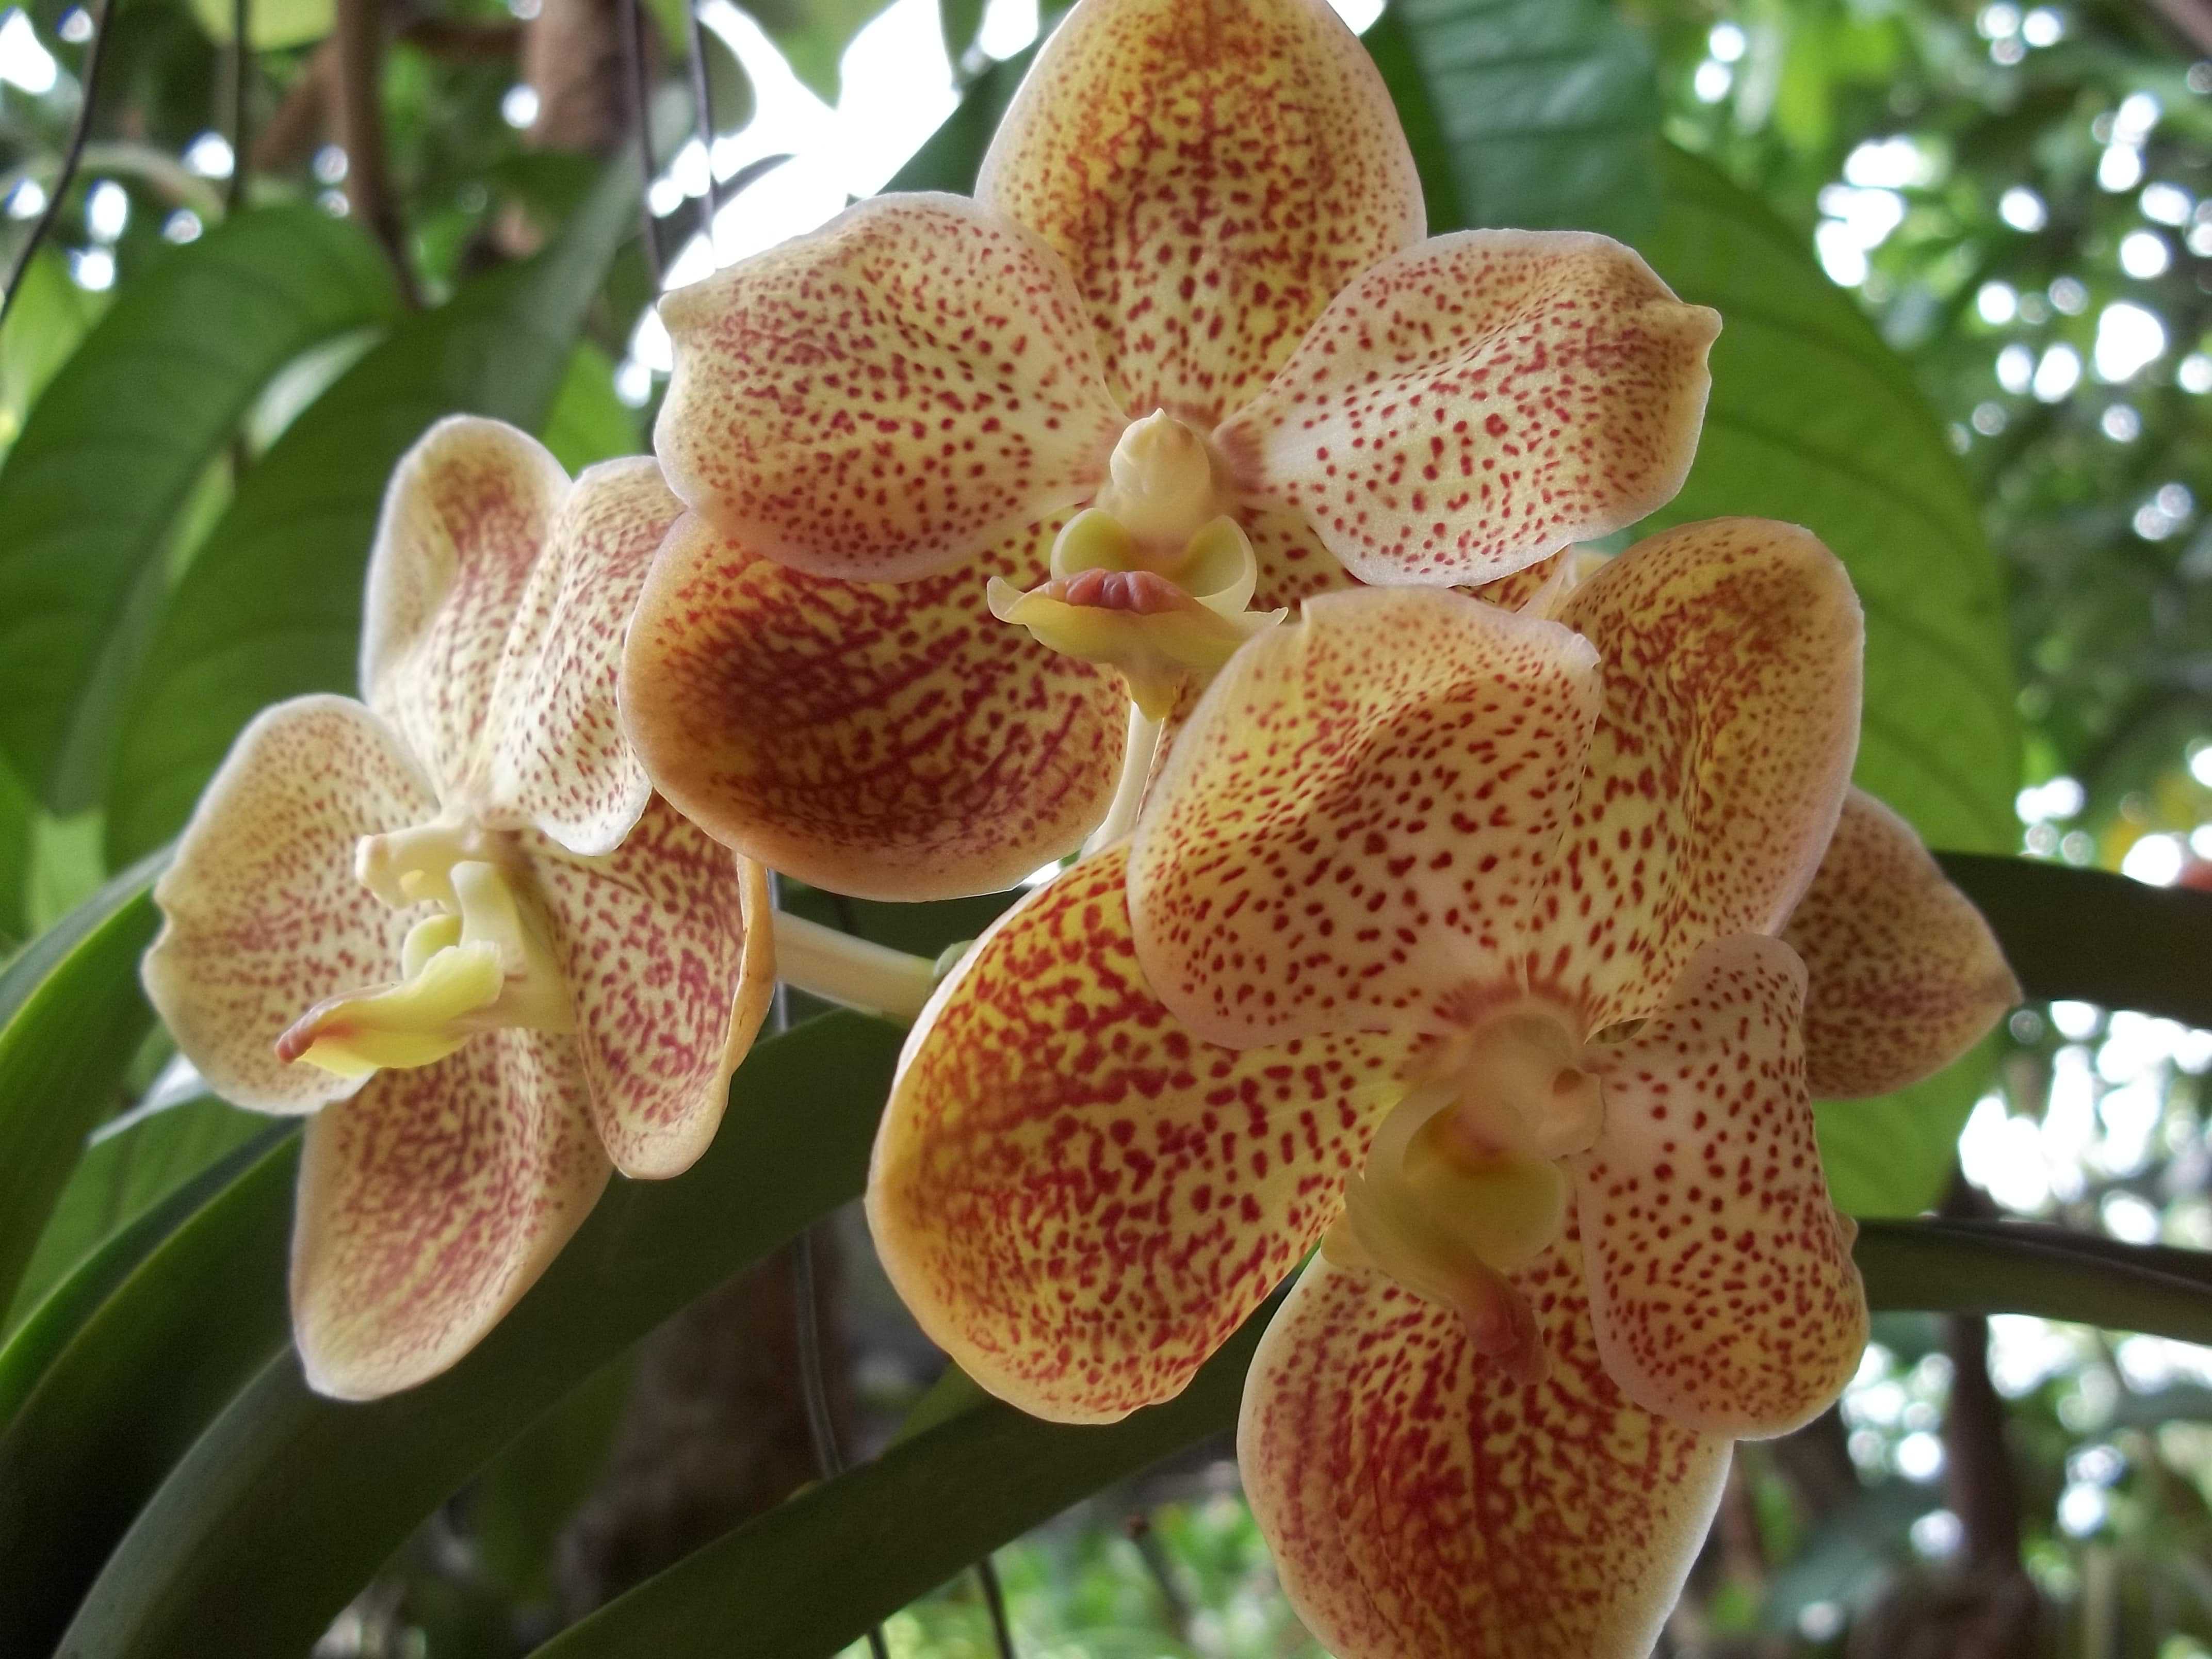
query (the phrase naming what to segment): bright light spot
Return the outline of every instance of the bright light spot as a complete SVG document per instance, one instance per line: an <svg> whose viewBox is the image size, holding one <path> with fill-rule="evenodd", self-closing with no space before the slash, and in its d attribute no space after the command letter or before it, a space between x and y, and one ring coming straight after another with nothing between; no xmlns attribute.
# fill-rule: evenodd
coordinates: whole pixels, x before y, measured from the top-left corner
<svg viewBox="0 0 2212 1659"><path fill-rule="evenodd" d="M2019 307L2017 292L2009 285L2000 281L1984 283L1977 293L1976 305L1978 314L1984 322L1995 325L2008 323L2016 317Z"/></svg>
<svg viewBox="0 0 2212 1659"><path fill-rule="evenodd" d="M2158 222L2177 227L2185 223L2194 205L2187 191L2170 183L2157 182L2145 186L2139 199L2139 208L2145 216Z"/></svg>
<svg viewBox="0 0 2212 1659"><path fill-rule="evenodd" d="M1708 50L1711 57L1725 64L1735 64L1743 57L1747 47L1747 37L1741 27L1732 22L1723 21L1714 26L1708 35Z"/></svg>
<svg viewBox="0 0 2212 1659"><path fill-rule="evenodd" d="M1848 155L1844 165L1844 176L1848 182L1858 186L1899 188L1927 185L1934 180L1937 172L1936 162L1911 137L1901 135L1860 143Z"/></svg>
<svg viewBox="0 0 2212 1659"><path fill-rule="evenodd" d="M2178 482L2170 482L2160 488L2154 499L2161 512L2178 520L2185 520L2195 510L2193 496L2186 486Z"/></svg>
<svg viewBox="0 0 2212 1659"><path fill-rule="evenodd" d="M2167 346L2164 325L2154 313L2141 306L2124 301L2106 306L2100 315L2094 351L2096 374L2109 384L2126 380L2163 355Z"/></svg>
<svg viewBox="0 0 2212 1659"><path fill-rule="evenodd" d="M669 174L687 198L701 198L707 194L710 180L709 158L706 146L695 137L680 149L670 165Z"/></svg>
<svg viewBox="0 0 2212 1659"><path fill-rule="evenodd" d="M17 220L29 220L36 217L45 210L48 199L46 189L36 180L26 179L20 181L8 197L6 210L9 217Z"/></svg>
<svg viewBox="0 0 2212 1659"><path fill-rule="evenodd" d="M2076 316L2086 309L2088 301L2087 289L2079 280L2070 276L2061 276L2051 283L2047 291L2052 307L2063 314Z"/></svg>
<svg viewBox="0 0 2212 1659"><path fill-rule="evenodd" d="M2109 192L2121 192L2134 189L2142 179L2143 170L2141 149L2135 145L2128 143L2115 143L2105 148L2100 158L2096 176L2100 187Z"/></svg>
<svg viewBox="0 0 2212 1659"><path fill-rule="evenodd" d="M2020 7L2002 0L1984 7L1977 17L1977 29L1985 39L1996 40L2010 37L2020 30L2022 20Z"/></svg>
<svg viewBox="0 0 2212 1659"><path fill-rule="evenodd" d="M542 12L542 0L507 0L507 9L512 15L520 20L526 21L535 20Z"/></svg>
<svg viewBox="0 0 2212 1659"><path fill-rule="evenodd" d="M1914 1550L1925 1559L1942 1561L1955 1554L1964 1541L1964 1527L1957 1516L1948 1510L1936 1510L1916 1519L1909 1532Z"/></svg>
<svg viewBox="0 0 2212 1659"><path fill-rule="evenodd" d="M1384 6L1384 0L1330 0L1333 8L1354 33L1364 33L1380 16Z"/></svg>
<svg viewBox="0 0 2212 1659"><path fill-rule="evenodd" d="M2194 395L2203 395L2212 391L2212 356L2203 353L2192 353L2182 359L2178 368L2176 380L2182 390Z"/></svg>
<svg viewBox="0 0 2212 1659"><path fill-rule="evenodd" d="M1907 1435L1899 1443L1894 1457L1899 1473L1917 1483L1934 1480L1942 1470L1945 1454L1941 1440L1933 1433L1923 1431Z"/></svg>
<svg viewBox="0 0 2212 1659"><path fill-rule="evenodd" d="M2050 1004L2051 1021L2062 1036L2073 1042L2081 1042L2094 1035L2103 1018L2102 1010L2096 1005L2081 1001L2061 1000Z"/></svg>
<svg viewBox="0 0 2212 1659"><path fill-rule="evenodd" d="M2190 758L2189 769L2192 777L2199 783L2208 788L2212 788L2212 744L2197 750Z"/></svg>
<svg viewBox="0 0 2212 1659"><path fill-rule="evenodd" d="M2200 219L2191 225L2185 240L2190 252L2200 257L2212 257L2212 220Z"/></svg>
<svg viewBox="0 0 2212 1659"><path fill-rule="evenodd" d="M2212 860L2212 823L2200 825L2190 834L2189 843L2192 854L2198 859Z"/></svg>
<svg viewBox="0 0 2212 1659"><path fill-rule="evenodd" d="M1905 198L1895 191L1882 187L1859 188L1841 185L1829 185L1820 191L1818 202L1822 212L1844 223L1860 248L1869 251L1880 246L1900 225L1907 212Z"/></svg>
<svg viewBox="0 0 2212 1659"><path fill-rule="evenodd" d="M626 405L632 408L642 408L650 398L653 383L653 373L647 366L633 359L626 359L615 369L614 389L618 398Z"/></svg>
<svg viewBox="0 0 2212 1659"><path fill-rule="evenodd" d="M1976 405L1972 413L1971 421L1973 430L1984 436L1994 436L2002 432L2008 423L2007 413L2002 405L1992 400L1985 400Z"/></svg>
<svg viewBox="0 0 2212 1659"><path fill-rule="evenodd" d="M1020 884L1026 889L1033 890L1047 884L1060 874L1063 867L1060 862L1055 861L1042 866L1023 878Z"/></svg>
<svg viewBox="0 0 2212 1659"><path fill-rule="evenodd" d="M2008 392L2017 395L2025 394L2030 388L2035 373L2035 356L2032 349L2024 343L2014 342L2003 348L1997 356L1996 362L1996 375L2002 387Z"/></svg>
<svg viewBox="0 0 2212 1659"><path fill-rule="evenodd" d="M2165 513L2154 501L2141 505L2130 521L2135 533L2145 541L2158 541L2169 538L2180 526L2172 515Z"/></svg>
<svg viewBox="0 0 2212 1659"><path fill-rule="evenodd" d="M2138 90L2131 93L2123 100L2115 114L2115 136L2123 143L2140 143L2157 125L2161 111L2160 101L2151 93Z"/></svg>
<svg viewBox="0 0 2212 1659"><path fill-rule="evenodd" d="M2057 1519L2063 1529L2075 1537L2084 1537L2095 1532L2103 1524L2107 1510L2107 1499L2102 1489L2093 1485L2077 1484L2068 1486L2057 1504Z"/></svg>
<svg viewBox="0 0 2212 1659"><path fill-rule="evenodd" d="M541 106L540 94L534 87L526 82L518 82L508 88L501 100L501 112L502 118L509 127L519 131L529 128L538 119Z"/></svg>
<svg viewBox="0 0 2212 1659"><path fill-rule="evenodd" d="M685 198L682 187L672 178L663 177L655 179L648 188L647 197L649 210L655 217L665 217L675 212L683 204Z"/></svg>
<svg viewBox="0 0 2212 1659"><path fill-rule="evenodd" d="M2154 230L2140 229L2129 233L2122 240L2118 253L2122 269L2129 276L2138 280L2149 280L2163 274L2171 264L2172 251L2165 238Z"/></svg>
<svg viewBox="0 0 2212 1659"><path fill-rule="evenodd" d="M195 240L202 234L204 227L199 216L190 209L179 209L169 216L163 224L162 234L165 239L173 243L186 243Z"/></svg>
<svg viewBox="0 0 2212 1659"><path fill-rule="evenodd" d="M58 78L58 65L40 41L30 19L21 9L9 10L0 22L0 79L34 95L42 95L53 90Z"/></svg>
<svg viewBox="0 0 2212 1659"><path fill-rule="evenodd" d="M1699 101L1708 104L1717 103L1727 96L1733 85L1734 70L1726 64L1710 58L1700 62L1693 76L1692 85L1693 94Z"/></svg>
<svg viewBox="0 0 2212 1659"><path fill-rule="evenodd" d="M2055 45L2064 34L2063 21L2057 12L2046 7L2039 7L2028 12L2022 21L2021 33L2027 44L2032 47L2043 48Z"/></svg>
<svg viewBox="0 0 2212 1659"><path fill-rule="evenodd" d="M2021 63L2026 56L2027 47L2018 38L2008 38L1993 41L1990 47L1990 55L1993 61L2003 66L2010 66Z"/></svg>
<svg viewBox="0 0 2212 1659"><path fill-rule="evenodd" d="M198 176L210 179L226 179L230 176L234 162L230 143L221 134L210 130L197 137L183 153L183 162L187 170Z"/></svg>
<svg viewBox="0 0 2212 1659"><path fill-rule="evenodd" d="M977 46L991 58L1002 61L1018 54L1036 39L1040 28L1037 0L990 0L976 38Z"/></svg>
<svg viewBox="0 0 2212 1659"><path fill-rule="evenodd" d="M2037 1213L2049 1202L2050 1192L2037 1126L2031 1118L2010 1116L1998 1096L1984 1096L1976 1105L1961 1135L1959 1147L1961 1168L1967 1178L2008 1210L2024 1213Z"/></svg>
<svg viewBox="0 0 2212 1659"><path fill-rule="evenodd" d="M2140 882L2156 886L2170 886L2178 879L2185 861L2185 847L2179 836L2162 835L2145 835L2134 843L2122 860L2121 872Z"/></svg>
<svg viewBox="0 0 2212 1659"><path fill-rule="evenodd" d="M1832 281L1844 287L1856 287L1865 281L1870 269L1863 246L1847 226L1836 220L1823 220L1815 231L1816 251L1821 264Z"/></svg>
<svg viewBox="0 0 2212 1659"><path fill-rule="evenodd" d="M70 256L74 277L80 286L90 291L104 291L112 285L117 272L113 254L105 247L95 247L73 252Z"/></svg>
<svg viewBox="0 0 2212 1659"><path fill-rule="evenodd" d="M2047 348L2037 367L2032 383L2033 394L2040 401L2050 404L2061 402L2072 393L2081 380L2082 369L2081 356L2070 345L2061 343Z"/></svg>
<svg viewBox="0 0 2212 1659"><path fill-rule="evenodd" d="M2142 1246L2158 1242L2160 1231L2158 1212L2141 1198L2128 1193L2112 1193L2105 1198L2100 1206L2100 1218L2106 1231L2121 1241Z"/></svg>
<svg viewBox="0 0 2212 1659"><path fill-rule="evenodd" d="M62 15L57 31L61 40L73 45L82 45L92 38L94 26L90 14L82 7L72 6Z"/></svg>
<svg viewBox="0 0 2212 1659"><path fill-rule="evenodd" d="M112 243L118 240L127 225L130 210L129 195L120 185L112 180L103 180L96 184L87 195L84 211L87 229L98 242Z"/></svg>
<svg viewBox="0 0 2212 1659"><path fill-rule="evenodd" d="M657 308L648 308L642 314L631 342L631 357L652 373L665 375L673 371L672 344Z"/></svg>
<svg viewBox="0 0 2212 1659"><path fill-rule="evenodd" d="M327 144L318 149L313 158L312 166L314 175L319 181L327 186L334 186L344 181L349 170L349 159L343 145Z"/></svg>
<svg viewBox="0 0 2212 1659"><path fill-rule="evenodd" d="M1806 1603L1799 1611L1796 1622L1800 1634L1808 1641L1820 1644L1830 1643L1842 1632L1845 1620L1844 1609L1834 1601L1821 1600Z"/></svg>
<svg viewBox="0 0 2212 1659"><path fill-rule="evenodd" d="M317 204L331 217L343 218L349 216L350 205L346 196L341 190L327 189L319 193L316 198Z"/></svg>
<svg viewBox="0 0 2212 1659"><path fill-rule="evenodd" d="M2086 803L2086 792L2081 783L2069 775L2059 775L2041 785L2022 788L2016 796L2015 811L2023 823L2064 820L2078 815Z"/></svg>
<svg viewBox="0 0 2212 1659"><path fill-rule="evenodd" d="M2048 212L2042 198L2033 190L2024 185L2015 185L2007 189L1999 199L1998 209L2000 216L2008 226L2023 233L2033 233L2041 230L2048 222Z"/></svg>
<svg viewBox="0 0 2212 1659"><path fill-rule="evenodd" d="M2100 428L2107 438L2115 442L2126 443L2134 441L2141 434L2141 419L2136 410L2127 404L2115 403L2106 409L2100 421Z"/></svg>

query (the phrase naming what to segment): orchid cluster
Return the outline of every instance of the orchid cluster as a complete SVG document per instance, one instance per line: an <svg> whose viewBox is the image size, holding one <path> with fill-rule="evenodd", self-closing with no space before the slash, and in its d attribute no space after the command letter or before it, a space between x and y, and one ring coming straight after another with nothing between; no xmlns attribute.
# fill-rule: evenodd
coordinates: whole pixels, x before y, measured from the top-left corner
<svg viewBox="0 0 2212 1659"><path fill-rule="evenodd" d="M1300 1613L1346 1659L1645 1652L1712 1515L1734 1441L1793 1429L1835 1401L1865 1344L1867 1302L1820 1167L1810 1100L1897 1090L1961 1054L2017 994L1988 928L1898 817L1853 789L1862 619L1844 568L1806 530L1753 519L1681 525L1607 561L1581 549L1663 506L1691 464L1718 322L1603 237L1490 230L1427 239L1414 166L1376 70L1322 0L1082 0L1042 52L987 157L975 197L887 196L664 301L677 364L649 459L566 476L532 441L489 421L440 425L393 479L371 562L360 701L303 697L257 720L212 782L156 895L167 920L144 977L184 1052L228 1099L309 1121L292 1267L296 1338L315 1386L358 1398L410 1386L455 1363L514 1304L584 1218L609 1176L674 1176L704 1150L777 977L915 1020L878 1135L866 1206L883 1261L924 1328L984 1388L1042 1417L1105 1422L1170 1396L1294 1274L1251 1368L1239 1442L1248 1492ZM994 890L1073 855L943 974L775 913L769 870L848 894L913 901Z"/></svg>

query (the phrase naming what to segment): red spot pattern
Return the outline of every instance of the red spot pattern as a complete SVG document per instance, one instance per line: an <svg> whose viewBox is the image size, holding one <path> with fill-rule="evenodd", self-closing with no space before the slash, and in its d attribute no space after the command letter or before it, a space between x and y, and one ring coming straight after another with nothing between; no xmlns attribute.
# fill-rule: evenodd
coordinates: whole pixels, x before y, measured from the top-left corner
<svg viewBox="0 0 2212 1659"><path fill-rule="evenodd" d="M1708 391L1705 354L1719 326L1715 313L1680 303L1635 253L1611 240L1586 234L1480 231L1432 239L1370 270L1333 301L1270 387L1224 425L1216 440L1256 491L1300 508L1356 576L1378 583L1487 581L1566 545L1630 525L1672 498L1688 470Z"/></svg>
<svg viewBox="0 0 2212 1659"><path fill-rule="evenodd" d="M1590 1253L1590 1289L1597 1340L1612 1375L1640 1406L1706 1431L1743 1437L1777 1435L1798 1426L1832 1403L1855 1370L1866 1341L1869 1310L1850 1249L1852 1228L1837 1214L1826 1189L1806 1090L1801 1029L1803 967L1786 945L1771 938L1746 934L1705 945L1667 1007L1618 1048L1593 1051L1606 1112L1597 1146L1574 1163L1579 1227Z"/></svg>
<svg viewBox="0 0 2212 1659"><path fill-rule="evenodd" d="M869 1216L878 1249L903 1298L933 1339L988 1389L1035 1413L1064 1420L1110 1419L1175 1394L1340 1213L1343 1182L1361 1163L1377 1117L1394 1096L1404 1047L1382 1039L1318 1039L1240 1054L1196 1040L1147 990L1130 939L1121 849L1087 860L1028 899L979 942L910 1040L878 1139L870 1186Z"/></svg>
<svg viewBox="0 0 2212 1659"><path fill-rule="evenodd" d="M1808 977L1804 1034L1810 1092L1817 1099L1888 1094L1919 1081L1964 1054L2022 994L1984 916L1946 877L1909 824L1876 799L1854 788L1846 796L1841 817L1810 887L1792 914L1782 936L1803 960Z"/></svg>
<svg viewBox="0 0 2212 1659"><path fill-rule="evenodd" d="M1207 427L1260 391L1333 295L1365 267L1419 238L1425 221L1418 177L1388 94L1365 50L1321 0L1085 0L1048 40L1002 123L978 180L978 199L1037 231L1071 270L1123 405L1139 412L1163 406Z"/></svg>
<svg viewBox="0 0 2212 1659"><path fill-rule="evenodd" d="M1132 856L1132 892L1141 954L1165 1001L1212 1039L1243 1044L1320 1031L1396 1024L1437 1030L1461 1012L1438 1003L1469 980L1511 994L1510 969L1547 857L1556 842L1580 776L1599 693L1595 653L1568 629L1445 592L1376 589L1309 601L1304 616L1247 646L1217 680L1164 765Z"/></svg>
<svg viewBox="0 0 2212 1659"><path fill-rule="evenodd" d="M457 1361L526 1291L588 1213L604 1188L610 1167L586 1116L587 1085L572 1041L512 1030L477 1038L431 1067L376 1073L354 1098L325 1109L307 1126L291 1263L295 1335L312 1386L342 1398L371 1398L422 1382Z"/></svg>
<svg viewBox="0 0 2212 1659"><path fill-rule="evenodd" d="M656 448L672 486L688 504L756 551L821 577L898 581L945 572L1030 523L1088 499L1127 421L1109 394L1079 302L1060 262L1028 232L959 197L905 194L863 202L826 226L665 298L661 312L675 343L675 371L656 430Z"/></svg>
<svg viewBox="0 0 2212 1659"><path fill-rule="evenodd" d="M1406 1292L1382 1274L1313 1263L1267 1332L1249 1377L1238 1448L1244 1487L1271 1546L1286 1595L1316 1636L1342 1659L1642 1659L1656 1640L1719 1501L1730 1443L1651 1415L1626 1399L1607 1375L1593 1340L1577 1251L1567 1243L1515 1279L1533 1306L1551 1362L1544 1382L1521 1386L1472 1350L1458 1316Z"/></svg>
<svg viewBox="0 0 2212 1659"><path fill-rule="evenodd" d="M1859 605L1840 563L1810 532L1771 520L1727 518L1684 526L1641 542L1569 596L1559 619L1591 640L1603 661L1604 704L1570 823L1549 871L1528 977L1582 1005L1590 1030L1651 1012L1705 941L1738 933L1777 933L1810 879L1835 823L1856 745L1863 629Z"/></svg>

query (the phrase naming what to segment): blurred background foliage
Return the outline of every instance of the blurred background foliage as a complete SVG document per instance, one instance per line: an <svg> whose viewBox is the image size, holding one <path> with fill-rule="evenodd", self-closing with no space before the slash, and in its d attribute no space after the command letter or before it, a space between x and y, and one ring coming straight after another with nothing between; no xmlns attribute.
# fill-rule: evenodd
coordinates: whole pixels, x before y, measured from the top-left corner
<svg viewBox="0 0 2212 1659"><path fill-rule="evenodd" d="M1030 0L37 0L0 15L0 259L27 249L0 337L0 951L21 951L125 864L166 842L241 721L266 699L349 681L362 549L390 465L436 413L471 407L533 427L571 468L646 447L667 356L649 301L891 182L963 189L1041 21ZM2212 887L2212 0L1346 0L1402 104L1437 224L1594 224L1633 238L1677 287L1728 315L1700 468L1669 518L1755 510L1810 521L1850 562L1872 619L1866 781L1941 845L2106 867L2148 883ZM1747 1448L1662 1651L1688 1656L2196 1659L2212 1654L2212 1352L2046 1322L1889 1314L1843 1407L1799 1436ZM514 1656L813 1477L788 1273L780 1261L742 1275L583 1384L427 1522L313 1647L318 1657ZM2212 1248L2212 1034L2142 1014L2063 1002L2023 1008L1985 1051L1908 1098L1825 1111L1836 1189L1859 1212L2029 1215L2128 1241ZM1093 1498L997 1555L1013 1642L1026 1659L1284 1659L1316 1651L1284 1607L1220 1442ZM100 1090L72 1105L91 1138L48 1156L44 1230L17 1241L12 1329L82 1261L161 1215L264 1128L180 1077L141 1010L119 1009ZM834 1427L856 1455L887 1443L938 1376L848 1216L817 1235ZM899 1659L995 1654L989 1599L971 1574L896 1616L882 1639ZM823 915L882 936L918 923L800 895ZM61 186L95 43L102 61L80 166ZM928 945L969 934L988 906L942 919Z"/></svg>

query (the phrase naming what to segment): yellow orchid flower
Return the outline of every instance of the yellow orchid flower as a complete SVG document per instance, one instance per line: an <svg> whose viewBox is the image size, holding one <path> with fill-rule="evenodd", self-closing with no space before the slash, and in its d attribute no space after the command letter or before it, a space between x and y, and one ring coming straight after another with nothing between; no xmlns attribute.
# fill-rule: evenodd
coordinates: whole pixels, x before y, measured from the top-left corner
<svg viewBox="0 0 2212 1659"><path fill-rule="evenodd" d="M270 708L242 734L204 794L155 895L167 921L143 965L145 988L185 1054L223 1098L271 1114L308 1114L291 1267L295 1333L310 1382L327 1395L371 1398L422 1382L464 1355L526 1290L591 1209L613 1167L636 1177L678 1174L713 1139L730 1076L763 1017L774 976L764 872L714 844L655 797L616 722L613 679L623 627L653 550L680 509L649 460L607 463L572 482L534 440L495 422L460 417L438 425L403 460L388 490L370 565L362 672L366 700L307 696Z"/></svg>
<svg viewBox="0 0 2212 1659"><path fill-rule="evenodd" d="M658 787L728 844L818 884L877 897L929 898L1002 887L1079 842L1112 796L1125 676L1144 715L1156 718L1285 606L1353 582L1478 585L1640 518L1678 489L1703 416L1715 313L1680 303L1632 250L1595 234L1486 230L1428 239L1413 160L1372 61L1323 0L1081 0L1042 48L983 162L976 197L885 196L662 301L676 362L655 448L688 508L647 589L626 659L623 706Z"/></svg>
<svg viewBox="0 0 2212 1659"><path fill-rule="evenodd" d="M1794 526L1736 519L1684 526L1643 542L1559 600L1547 618L1431 589L1328 593L1240 652L1214 681L1164 761L1132 841L1088 857L1003 918L943 983L911 1036L876 1149L867 1206L879 1253L923 1328L986 1388L1041 1416L1102 1422L1170 1396L1317 1244L1254 1362L1239 1443L1246 1486L1294 1605L1344 1659L1603 1659L1645 1652L1709 1522L1734 1438L1784 1432L1834 1400L1864 1346L1865 1297L1819 1167L1806 1079L1813 1076L1889 1089L1948 1060L1994 1019L2015 991L1985 927L1893 815L1846 790L1858 719L1861 617L1846 577L1825 547ZM1779 934L1787 924L1814 963L1824 1006L1805 1015L1806 969Z"/></svg>

